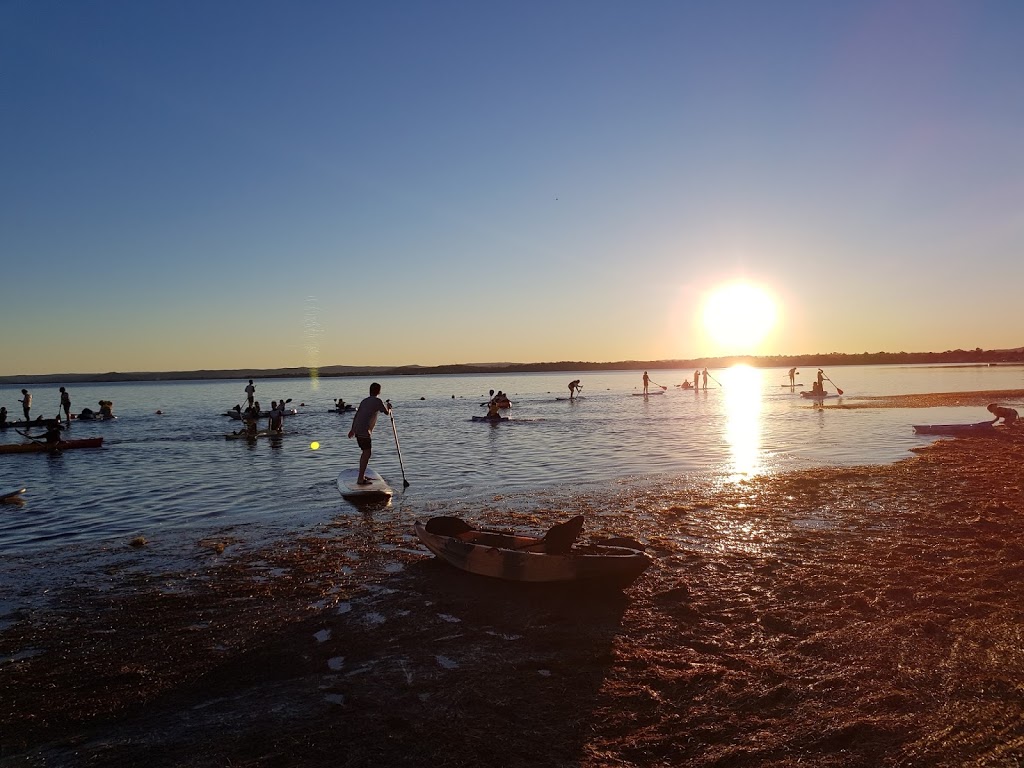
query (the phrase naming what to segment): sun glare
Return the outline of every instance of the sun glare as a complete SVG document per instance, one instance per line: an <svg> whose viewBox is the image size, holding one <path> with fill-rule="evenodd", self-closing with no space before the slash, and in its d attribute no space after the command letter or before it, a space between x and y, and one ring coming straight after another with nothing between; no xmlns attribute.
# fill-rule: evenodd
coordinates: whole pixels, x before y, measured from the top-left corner
<svg viewBox="0 0 1024 768"><path fill-rule="evenodd" d="M754 354L760 351L758 347L775 326L778 312L776 302L766 290L748 283L731 283L717 288L709 295L704 306L703 314L704 328L723 354Z"/></svg>

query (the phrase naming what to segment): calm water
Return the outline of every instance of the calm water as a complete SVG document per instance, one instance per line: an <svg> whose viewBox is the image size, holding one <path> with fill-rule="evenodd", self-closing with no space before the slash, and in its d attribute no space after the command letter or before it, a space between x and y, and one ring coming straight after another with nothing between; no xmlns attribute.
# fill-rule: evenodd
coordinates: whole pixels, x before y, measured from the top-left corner
<svg viewBox="0 0 1024 768"><path fill-rule="evenodd" d="M820 410L785 386L784 370L713 371L709 390L696 393L671 387L693 372L654 372L654 379L670 390L647 399L631 395L641 389L639 372L583 374L583 400L566 402L569 373L382 378L383 397L391 399L409 488L402 492L402 473L389 420L378 421L372 465L398 490L392 507L377 514L416 515L455 501L465 506L501 495L592 490L665 476L714 475L727 480L809 466L891 463L933 438L915 436L910 424L982 420L985 410L956 408ZM55 458L44 454L0 455L0 488L28 486L25 506L1 506L0 546L6 553L48 550L70 543L101 543L139 534L150 538L172 530L195 536L231 525L281 530L359 513L339 496L334 480L341 469L356 466L359 449L345 437L352 417L327 412L335 396L356 402L366 394L370 378L257 380L257 397L267 408L272 399L291 398L300 415L286 419L286 436L252 443L223 439L239 425L221 414L243 398L244 381L74 385L70 388L75 412L102 399L113 399L118 421L74 423L69 437L104 436L104 448L69 451ZM1023 388L1024 372L1020 367L846 367L828 371L845 393L844 402L871 395ZM495 425L471 422L490 388L505 390L515 402L510 421ZM34 414L55 415L59 398L56 386L33 386ZM0 386L0 404L19 414L20 386ZM20 442L14 430L5 430L0 442ZM812 368L797 377L809 389Z"/></svg>

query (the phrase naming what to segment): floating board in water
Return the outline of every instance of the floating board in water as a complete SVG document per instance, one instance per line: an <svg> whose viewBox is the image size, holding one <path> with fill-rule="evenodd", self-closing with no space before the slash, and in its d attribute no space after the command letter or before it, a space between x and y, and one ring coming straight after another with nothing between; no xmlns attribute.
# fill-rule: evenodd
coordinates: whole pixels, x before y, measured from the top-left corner
<svg viewBox="0 0 1024 768"><path fill-rule="evenodd" d="M248 434L243 431L225 434L225 439L229 440L236 439L245 439L254 440L260 437L280 437L285 434L283 430L275 431L270 431L262 430L253 435Z"/></svg>
<svg viewBox="0 0 1024 768"><path fill-rule="evenodd" d="M644 397L648 396L661 395L665 393L662 389L657 391L651 391L647 393L640 392L636 393L630 393L634 396L639 396Z"/></svg>
<svg viewBox="0 0 1024 768"><path fill-rule="evenodd" d="M828 392L818 393L810 391L800 391L800 396L810 399L818 400L830 398L839 397L838 394Z"/></svg>
<svg viewBox="0 0 1024 768"><path fill-rule="evenodd" d="M977 423L963 424L914 425L912 426L917 434L946 435L991 435L996 434L996 430L991 420Z"/></svg>
<svg viewBox="0 0 1024 768"><path fill-rule="evenodd" d="M803 386L802 383L796 382L798 383L790 384L784 384L778 386L783 387L791 388L797 386Z"/></svg>
<svg viewBox="0 0 1024 768"><path fill-rule="evenodd" d="M491 422L508 421L510 417L499 417L477 416L472 416L471 419L475 422Z"/></svg>
<svg viewBox="0 0 1024 768"><path fill-rule="evenodd" d="M337 478L337 484L342 497L351 501L382 501L391 498L393 494L392 489L381 476L372 469L368 468L365 474L365 479L372 480L369 484L361 485L357 484L358 474L358 469L347 469L342 471Z"/></svg>
<svg viewBox="0 0 1024 768"><path fill-rule="evenodd" d="M20 495L26 491L25 486L20 488L0 491L0 502L20 501Z"/></svg>
<svg viewBox="0 0 1024 768"><path fill-rule="evenodd" d="M336 408L328 409L328 413L344 413L351 412L356 410L356 406L347 405L342 409Z"/></svg>
<svg viewBox="0 0 1024 768"><path fill-rule="evenodd" d="M555 400L558 401L573 401L578 400L585 399L585 396L579 395L574 398L564 397L556 397Z"/></svg>

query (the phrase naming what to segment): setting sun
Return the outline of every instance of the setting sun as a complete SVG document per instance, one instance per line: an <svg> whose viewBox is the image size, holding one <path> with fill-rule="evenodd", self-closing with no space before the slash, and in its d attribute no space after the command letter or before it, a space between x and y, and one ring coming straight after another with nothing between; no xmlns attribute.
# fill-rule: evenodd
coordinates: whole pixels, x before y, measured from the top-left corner
<svg viewBox="0 0 1024 768"><path fill-rule="evenodd" d="M722 353L752 354L759 351L757 348L775 326L778 314L776 301L766 290L748 283L731 283L717 288L707 298L703 311L704 327L711 338L720 348Z"/></svg>

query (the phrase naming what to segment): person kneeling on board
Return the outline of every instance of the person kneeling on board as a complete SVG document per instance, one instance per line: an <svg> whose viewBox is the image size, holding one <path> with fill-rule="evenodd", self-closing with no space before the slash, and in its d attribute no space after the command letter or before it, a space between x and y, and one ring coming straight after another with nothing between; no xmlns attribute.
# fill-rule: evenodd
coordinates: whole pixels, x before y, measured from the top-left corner
<svg viewBox="0 0 1024 768"><path fill-rule="evenodd" d="M381 384L374 382L369 386L369 396L362 400L357 409L350 429L348 433L349 438L356 437L358 445L361 451L357 481L358 485L367 485L373 482L364 477L372 451L372 431L376 423L378 413L390 413L390 406L385 404L379 397L381 390Z"/></svg>
<svg viewBox="0 0 1024 768"><path fill-rule="evenodd" d="M497 420L500 420L501 418L499 410L499 406L496 400L491 400L488 405L488 410L485 418Z"/></svg>
<svg viewBox="0 0 1024 768"><path fill-rule="evenodd" d="M987 405L987 410L995 416L991 423L994 425L1001 417L1003 420L1003 424L1007 426L1015 424L1019 418L1018 412L1012 408L1000 406L995 403Z"/></svg>

